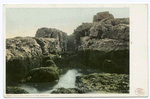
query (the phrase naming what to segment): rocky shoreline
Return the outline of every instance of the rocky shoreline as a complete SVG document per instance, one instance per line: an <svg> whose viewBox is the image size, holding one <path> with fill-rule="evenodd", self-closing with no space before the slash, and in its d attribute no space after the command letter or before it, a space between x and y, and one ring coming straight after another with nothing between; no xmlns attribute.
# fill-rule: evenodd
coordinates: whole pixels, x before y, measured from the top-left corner
<svg viewBox="0 0 150 99"><path fill-rule="evenodd" d="M57 80L59 81L60 75L60 71L66 68L77 68L79 67L85 69L89 68L90 69L96 69L104 72L102 73L94 73L80 76L76 77L76 88L59 88L51 93L58 93L56 94L62 93L66 94L73 93L82 93L97 92L104 91L109 93L113 92L120 93L129 93L129 33L130 29L129 18L119 18L115 19L113 15L108 12L101 12L94 15L92 23L83 23L75 29L73 34L69 36L64 32L57 29L44 27L37 30L35 37L18 37L7 39L6 40L6 93L18 94L23 93L27 94L28 92L18 87L12 87L10 86L17 85L20 83L38 83L53 82Z"/></svg>

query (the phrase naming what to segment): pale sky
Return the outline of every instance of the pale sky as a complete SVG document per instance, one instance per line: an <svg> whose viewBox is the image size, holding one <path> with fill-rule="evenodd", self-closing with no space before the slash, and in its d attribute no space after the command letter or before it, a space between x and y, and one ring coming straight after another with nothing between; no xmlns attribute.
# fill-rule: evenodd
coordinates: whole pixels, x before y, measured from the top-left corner
<svg viewBox="0 0 150 99"><path fill-rule="evenodd" d="M115 18L125 18L129 17L129 9L127 8L7 8L6 11L6 38L10 38L18 36L23 36L21 37L29 36L34 37L36 32L38 28L44 27L51 28L55 28L61 30L65 32L69 35L73 33L74 29L75 29L80 25L83 23L88 22L92 22L93 20L93 16L97 14L98 12L109 11L109 13L113 14Z"/></svg>

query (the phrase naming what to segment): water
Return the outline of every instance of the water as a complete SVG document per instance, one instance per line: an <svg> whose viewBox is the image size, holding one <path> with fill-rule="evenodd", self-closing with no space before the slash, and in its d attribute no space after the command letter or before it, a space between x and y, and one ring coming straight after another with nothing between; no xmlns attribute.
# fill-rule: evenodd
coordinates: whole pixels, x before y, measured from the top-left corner
<svg viewBox="0 0 150 99"><path fill-rule="evenodd" d="M76 87L75 84L76 76L81 76L82 74L78 72L80 71L73 69L72 70L68 70L67 73L61 76L58 83L54 88L54 89L63 87L66 88L75 88Z"/></svg>
<svg viewBox="0 0 150 99"><path fill-rule="evenodd" d="M75 83L77 75L78 76L80 76L84 74L94 73L96 71L88 69L87 70L79 69L72 69L66 70L64 69L61 73L61 75L59 81L54 82L50 83L34 83L22 84L20 85L22 89L24 89L28 92L30 93L28 94L39 94L37 93L44 94L48 94L52 92L54 90L58 88L64 87L65 88L76 88Z"/></svg>

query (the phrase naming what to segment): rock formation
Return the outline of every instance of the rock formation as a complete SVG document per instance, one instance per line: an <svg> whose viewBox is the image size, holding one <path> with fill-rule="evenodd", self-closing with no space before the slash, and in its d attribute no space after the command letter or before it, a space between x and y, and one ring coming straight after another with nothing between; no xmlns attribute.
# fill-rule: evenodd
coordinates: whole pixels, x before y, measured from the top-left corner
<svg viewBox="0 0 150 99"><path fill-rule="evenodd" d="M38 29L35 35L35 37L50 38L55 38L57 40L57 44L58 44L62 51L62 52L67 51L67 39L68 37L66 33L56 29L52 28L41 28L39 29Z"/></svg>
<svg viewBox="0 0 150 99"><path fill-rule="evenodd" d="M58 54L60 54L66 51L67 51L67 37L66 33L63 32L55 29L45 29L50 30L53 31L49 33L51 33L51 37L49 38L45 36L39 35L43 33L44 32L39 32L43 30L46 28L42 28L37 31L36 37L18 37L7 39L6 40L6 70L7 82L9 82L9 84L12 84L11 80L12 81L18 81L24 77L31 69L42 67L43 54L44 55L48 55L48 53L51 57L51 59L54 59L59 57Z"/></svg>
<svg viewBox="0 0 150 99"><path fill-rule="evenodd" d="M102 20L103 19L114 19L114 17L111 13L110 15L109 12L101 12L97 13L97 15L94 15L93 20L93 22L98 22Z"/></svg>
<svg viewBox="0 0 150 99"><path fill-rule="evenodd" d="M6 87L6 94L28 94L28 92L23 89L19 87Z"/></svg>
<svg viewBox="0 0 150 99"><path fill-rule="evenodd" d="M73 34L69 36L64 32L53 28L41 28L37 30L35 37L15 37L17 38L6 39L6 80L7 85L11 85L13 81L16 82L20 81L20 83L38 83L58 81L59 77L59 67L67 68L65 66L76 67L87 67L91 69L95 69L103 71L109 74L94 74L78 77L77 79L81 85L85 84L87 87L78 85L79 87L83 87L83 89L72 88L68 89L60 88L52 93L83 93L97 90L99 91L103 90L108 91L118 91L122 88L121 92L128 93L129 83L128 85L129 63L129 35L130 29L129 18L114 18L114 16L108 12L100 12L95 15L92 23L83 23L75 29ZM115 85L114 79L117 79L117 84ZM118 73L116 74L110 74L108 73Z"/></svg>
<svg viewBox="0 0 150 99"><path fill-rule="evenodd" d="M79 52L78 54L82 63L86 63L87 66L94 67L102 69L104 64L105 66L106 64L102 63L107 60L109 60L117 65L111 68L114 68L113 72L120 73L129 73L129 30L130 25L129 24L129 18L120 18L114 19L113 15L108 12L101 12L96 14L93 19L93 23L89 23L83 24L75 29L73 34L74 34L76 38L75 40L76 48ZM118 68L121 71L114 71ZM81 58L82 56L83 60ZM108 71L111 72L113 71Z"/></svg>

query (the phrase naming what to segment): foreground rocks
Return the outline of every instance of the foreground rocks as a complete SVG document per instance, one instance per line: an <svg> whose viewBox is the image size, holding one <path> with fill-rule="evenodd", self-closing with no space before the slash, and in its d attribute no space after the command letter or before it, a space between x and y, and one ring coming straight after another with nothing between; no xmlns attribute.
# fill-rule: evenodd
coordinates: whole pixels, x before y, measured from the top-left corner
<svg viewBox="0 0 150 99"><path fill-rule="evenodd" d="M101 73L103 74L99 73L101 74L97 73L95 73L88 75L78 76L76 80L76 84L78 87L79 88L83 90L84 88L85 90L89 89L93 92L97 92L102 91L109 92L124 93L129 93L129 75L123 74L117 74Z"/></svg>
<svg viewBox="0 0 150 99"><path fill-rule="evenodd" d="M52 82L59 79L59 72L57 67L42 67L38 68L32 69L24 79L19 82L21 83L39 83Z"/></svg>
<svg viewBox="0 0 150 99"><path fill-rule="evenodd" d="M52 82L59 79L59 70L55 63L51 59L50 55L48 55L44 57L43 60L43 64L42 66L44 67L35 68L29 71L25 78L24 78L19 82L22 83L39 83Z"/></svg>
<svg viewBox="0 0 150 99"><path fill-rule="evenodd" d="M42 67L43 63L42 61L43 59L43 55L48 55L50 56L52 60L57 58L58 57L57 53L62 53L62 49L65 48L59 44L60 41L55 38L50 38L26 37L14 37L16 38L12 38L6 39L6 74L7 82L6 80L7 85L12 85L12 84L17 82L23 78L27 75L29 71L35 68L37 68Z"/></svg>
<svg viewBox="0 0 150 99"><path fill-rule="evenodd" d="M28 92L23 89L19 87L6 87L6 94L28 94Z"/></svg>
<svg viewBox="0 0 150 99"><path fill-rule="evenodd" d="M51 92L53 94L71 94L84 93L84 91L83 91L78 88L58 88L58 89Z"/></svg>

